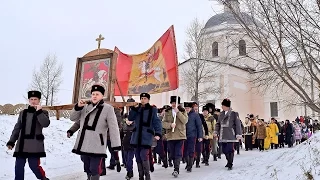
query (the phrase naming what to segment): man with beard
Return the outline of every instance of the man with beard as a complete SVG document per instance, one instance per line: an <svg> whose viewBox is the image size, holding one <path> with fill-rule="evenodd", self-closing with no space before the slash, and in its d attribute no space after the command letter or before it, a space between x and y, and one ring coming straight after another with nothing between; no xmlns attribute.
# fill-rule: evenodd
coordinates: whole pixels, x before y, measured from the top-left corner
<svg viewBox="0 0 320 180"><path fill-rule="evenodd" d="M228 99L224 99L221 104L222 104L222 108L223 110L217 121L214 133L214 137L220 136L219 140L222 144L222 150L226 157L227 161L227 165L225 167L229 168L228 169L228 170L232 170L233 165L234 153L234 143L239 142L239 141L242 137L241 123L237 112L232 111L231 106L231 101Z"/></svg>

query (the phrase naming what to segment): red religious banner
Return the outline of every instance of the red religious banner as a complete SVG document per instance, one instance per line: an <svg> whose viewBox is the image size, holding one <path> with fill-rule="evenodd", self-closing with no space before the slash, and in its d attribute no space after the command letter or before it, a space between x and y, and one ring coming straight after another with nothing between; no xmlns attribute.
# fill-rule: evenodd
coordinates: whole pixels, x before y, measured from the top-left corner
<svg viewBox="0 0 320 180"><path fill-rule="evenodd" d="M178 72L178 64L176 46L175 42L174 29L172 25L160 38L160 39L156 41L152 47L143 53L135 55L130 55L123 53L116 47L114 51L118 54L117 58L116 71L116 76L123 95L138 95L141 93L146 92L152 94L164 92L173 90L177 89L179 85ZM115 96L121 96L118 86L115 86Z"/></svg>

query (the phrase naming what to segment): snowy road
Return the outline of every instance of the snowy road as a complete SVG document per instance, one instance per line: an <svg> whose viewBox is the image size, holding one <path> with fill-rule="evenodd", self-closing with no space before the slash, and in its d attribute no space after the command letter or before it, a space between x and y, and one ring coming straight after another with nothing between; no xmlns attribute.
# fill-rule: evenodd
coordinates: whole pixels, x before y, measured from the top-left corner
<svg viewBox="0 0 320 180"><path fill-rule="evenodd" d="M200 169L194 168L192 173L188 173L184 170L185 164L181 164L181 172L178 179L183 180L259 180L295 180L306 179L305 175L306 171L310 171L314 176L314 180L320 180L320 150L320 133L316 133L311 139L304 143L293 148L288 148L273 150L266 152L260 152L256 150L247 152L242 150L240 155L235 155L234 170L228 171L225 167L226 161L224 157L216 162L213 162L211 157L210 162L210 166L206 167L202 165ZM66 131L71 127L72 123L69 119L57 121L51 121L50 128L44 130L44 134L46 138L46 146L47 158L41 159L41 163L46 172L47 176L52 180L86 180L86 176L83 170L82 163L78 155L71 153L76 135L70 139L66 137ZM10 136L16 121L17 116L0 116L0 122L2 122L0 129L0 180L10 180L14 179L14 172L15 160L12 156L13 151L7 151L6 143ZM171 175L173 168L165 169L156 164L155 167L155 172L151 173L152 180L160 180L174 179ZM124 179L127 170L123 169L120 173L113 171L108 171L107 176L103 176L100 180L119 180ZM26 163L25 172L25 180L36 180L35 176ZM138 179L137 169L134 165L134 180Z"/></svg>
<svg viewBox="0 0 320 180"><path fill-rule="evenodd" d="M234 169L232 171L228 171L225 167L226 161L224 157L216 162L210 161L210 166L207 167L201 164L201 168L193 168L192 173L188 173L184 170L185 164L181 164L181 171L178 179L189 180L195 180L199 179L204 180L228 180L226 179L240 180L244 178L247 173L252 174L252 168L248 169L248 165L244 165L246 162L251 161L253 157L258 157L262 154L257 151L252 151L248 152L244 151L241 151L241 155L235 155ZM155 172L151 173L152 180L156 180L173 179L172 174L173 168L169 168L165 169L160 165L155 164ZM56 177L51 177L50 180L85 180L86 176L80 168L79 171L75 171L67 175ZM99 179L106 180L119 180L124 179L126 173L125 169L121 169L123 170L119 173L109 170L106 175ZM138 174L137 169L138 168L134 167L134 176L133 180L138 179ZM270 179L270 176L266 176L265 178L259 178L260 180L265 179ZM251 172L246 172L246 168L249 171ZM246 179L252 179L247 177ZM267 151L263 153L268 153Z"/></svg>

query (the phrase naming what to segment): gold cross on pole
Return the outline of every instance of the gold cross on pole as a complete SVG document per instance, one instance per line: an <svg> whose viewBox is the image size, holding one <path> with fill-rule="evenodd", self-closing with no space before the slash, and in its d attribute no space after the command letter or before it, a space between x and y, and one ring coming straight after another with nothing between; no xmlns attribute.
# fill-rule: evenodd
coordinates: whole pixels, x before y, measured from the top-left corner
<svg viewBox="0 0 320 180"><path fill-rule="evenodd" d="M105 39L105 38L100 34L98 38L96 40L98 43L98 53L100 51L101 41Z"/></svg>

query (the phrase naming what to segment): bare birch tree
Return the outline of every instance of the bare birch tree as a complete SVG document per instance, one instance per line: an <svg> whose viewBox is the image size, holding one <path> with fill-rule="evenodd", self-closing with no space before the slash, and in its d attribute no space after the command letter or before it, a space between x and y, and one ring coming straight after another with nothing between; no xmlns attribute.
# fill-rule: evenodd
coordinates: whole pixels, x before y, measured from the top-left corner
<svg viewBox="0 0 320 180"><path fill-rule="evenodd" d="M260 68L255 74L253 82L262 89L272 88L276 89L290 89L294 94L296 104L309 106L313 111L320 112L319 97L315 97L315 91L319 92L320 78L319 76L320 72L320 23L320 7L319 0L241 0L240 2L244 8L246 13L255 18L249 20L253 22L250 25L246 19L229 4L230 0L222 0L223 4L229 7L232 13L253 43L258 52L262 55L262 59L256 60L262 63L264 68ZM256 57L250 57L253 59Z"/></svg>
<svg viewBox="0 0 320 180"><path fill-rule="evenodd" d="M219 88L214 85L214 77L215 73L214 72L215 68L209 60L211 57L211 48L207 46L212 43L208 43L209 37L206 36L204 32L204 24L202 23L196 18L191 23L189 27L187 28L186 33L187 39L185 43L185 50L184 59L189 63L188 67L183 69L182 72L183 84L187 90L192 96L194 101L199 102L199 100L207 95L211 94L215 94L219 93Z"/></svg>
<svg viewBox="0 0 320 180"><path fill-rule="evenodd" d="M59 90L59 86L61 85L62 81L62 77L61 77L63 69L62 64L59 64L56 56L54 55L47 55L42 64L39 70L35 69L34 68L32 79L31 86L30 84L31 89L38 90L42 93L42 98L46 106L49 105L53 106L52 105L57 101L57 94Z"/></svg>

